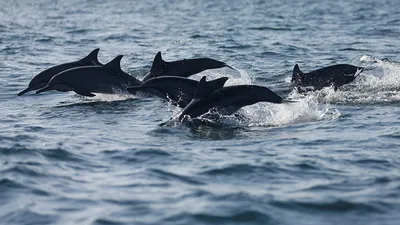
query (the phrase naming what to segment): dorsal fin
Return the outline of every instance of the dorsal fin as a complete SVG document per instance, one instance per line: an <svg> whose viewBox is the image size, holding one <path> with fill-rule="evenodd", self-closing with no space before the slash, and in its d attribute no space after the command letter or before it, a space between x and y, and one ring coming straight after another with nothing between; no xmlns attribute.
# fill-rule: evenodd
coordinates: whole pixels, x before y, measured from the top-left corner
<svg viewBox="0 0 400 225"><path fill-rule="evenodd" d="M117 71L121 70L120 63L123 56L124 55L119 55L116 57L108 63L104 65L104 67Z"/></svg>
<svg viewBox="0 0 400 225"><path fill-rule="evenodd" d="M152 76L153 77L157 77L161 75L162 73L163 68L162 68L165 62L162 58L161 53L162 52L158 52L154 58L151 69L150 68L150 73Z"/></svg>
<svg viewBox="0 0 400 225"><path fill-rule="evenodd" d="M94 65L101 65L101 64L98 60L98 54L100 49L98 48L95 49L85 57L82 59L80 60L82 61L89 62L93 64Z"/></svg>
<svg viewBox="0 0 400 225"><path fill-rule="evenodd" d="M296 64L293 69L292 79L292 83L295 83L296 85L300 85L304 74L299 68L298 64Z"/></svg>
<svg viewBox="0 0 400 225"><path fill-rule="evenodd" d="M227 77L222 77L214 80L208 81L207 82L207 86L209 90L207 91L211 92L215 91L223 87L226 82L229 78Z"/></svg>
<svg viewBox="0 0 400 225"><path fill-rule="evenodd" d="M200 99L205 97L212 92L212 89L210 83L206 81L206 76L203 76L199 82L194 96L194 99Z"/></svg>

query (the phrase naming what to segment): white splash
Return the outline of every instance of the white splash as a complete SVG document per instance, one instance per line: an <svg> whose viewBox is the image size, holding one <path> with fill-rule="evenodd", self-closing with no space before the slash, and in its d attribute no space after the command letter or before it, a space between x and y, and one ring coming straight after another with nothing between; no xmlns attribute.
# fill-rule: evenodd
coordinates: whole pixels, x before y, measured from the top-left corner
<svg viewBox="0 0 400 225"><path fill-rule="evenodd" d="M327 88L301 95L293 92L289 94L292 96L300 96L302 97L311 95L318 99L319 102L332 103L372 104L391 103L400 101L400 63L377 59L371 56L364 55L359 59L363 63L369 63L369 65L364 66L365 70L358 76L354 82L343 86L336 91L331 88ZM288 83L290 83L290 76L284 80Z"/></svg>
<svg viewBox="0 0 400 225"><path fill-rule="evenodd" d="M123 93L115 94L102 94L96 93L94 97L90 97L78 96L81 98L86 101L92 101L90 102L100 101L109 102L118 101L122 101L124 100L137 98L135 95Z"/></svg>
<svg viewBox="0 0 400 225"><path fill-rule="evenodd" d="M328 104L320 104L316 98L312 96L308 96L305 98L301 99L296 102L290 102L281 104L263 103L259 103L249 106L243 107L244 115L250 119L249 126L279 126L300 123L324 120L330 120L337 119L341 115L339 111L335 108L331 108Z"/></svg>
<svg viewBox="0 0 400 225"><path fill-rule="evenodd" d="M314 96L309 96L293 95L288 97L288 99L296 100L296 102L290 102L279 104L266 103L262 102L252 105L244 107L238 111L245 117L243 118L239 117L239 118L234 115L230 116L222 116L221 122L226 125L253 126L280 126L284 125L323 120L329 120L336 119L342 114L335 108L331 108L329 104L323 104L319 103L318 98ZM223 76L229 77L226 86L245 84L252 84L253 80L245 70L237 70L237 74L232 75L232 72L226 73L222 70L213 70L211 71L205 71L199 74L192 76L191 78L198 80L203 76L207 76L208 80L216 79ZM183 110L170 104L168 109L171 111L174 118Z"/></svg>

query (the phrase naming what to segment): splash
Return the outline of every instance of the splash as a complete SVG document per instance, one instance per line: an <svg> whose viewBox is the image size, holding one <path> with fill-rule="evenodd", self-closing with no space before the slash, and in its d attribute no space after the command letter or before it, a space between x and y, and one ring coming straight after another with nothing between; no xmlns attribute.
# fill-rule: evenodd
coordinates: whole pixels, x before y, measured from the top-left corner
<svg viewBox="0 0 400 225"><path fill-rule="evenodd" d="M400 62L393 62L386 59L382 60L369 56L365 55L360 58L360 62L367 64L365 67L365 71L358 76L354 82L343 86L336 91L334 91L332 87L324 88L324 89L304 94L299 94L293 91L289 95L294 98L299 98L309 96L313 96L321 102L327 103L350 104L392 104L400 101ZM290 84L290 78L286 78L285 81Z"/></svg>
<svg viewBox="0 0 400 225"><path fill-rule="evenodd" d="M236 114L230 115L218 115L218 121L210 121L209 116L207 113L199 118L206 124L218 123L227 126L234 126L263 127L280 126L305 122L336 119L342 114L335 108L331 108L329 104L323 104L319 103L318 98L314 96L300 97L302 96L289 96L288 98L296 100L296 102L290 102L279 104L266 103L262 102L241 108ZM231 74L215 70L211 72L206 71L192 77L197 80L206 75L209 80L225 76L229 77L226 86L245 84L251 84L254 82L245 70L238 70L238 74ZM177 118L182 109L181 109L170 104L168 108L172 114L172 118L167 124L170 126L178 126Z"/></svg>
<svg viewBox="0 0 400 225"><path fill-rule="evenodd" d="M90 102L96 102L101 101L105 102L122 101L129 99L137 98L137 96L130 94L123 93L111 94L101 94L95 93L97 94L93 97L89 97L81 96L77 95L77 96L85 101Z"/></svg>
<svg viewBox="0 0 400 225"><path fill-rule="evenodd" d="M238 85L245 84L249 84L253 83L253 80L245 70L237 69L235 71L231 69L223 68L222 69L208 70L202 72L198 74L194 75L190 77L191 79L200 80L202 76L206 76L208 81L209 80L213 80L222 77L227 77L229 78L226 83L225 86Z"/></svg>
<svg viewBox="0 0 400 225"><path fill-rule="evenodd" d="M320 104L317 99L313 96L307 96L306 98L300 99L295 102L291 102L280 104L264 103L260 103L249 106L243 107L244 114L249 120L248 126L280 126L301 123L317 121L324 120L333 120L338 118L341 114L337 108L331 108L329 104Z"/></svg>

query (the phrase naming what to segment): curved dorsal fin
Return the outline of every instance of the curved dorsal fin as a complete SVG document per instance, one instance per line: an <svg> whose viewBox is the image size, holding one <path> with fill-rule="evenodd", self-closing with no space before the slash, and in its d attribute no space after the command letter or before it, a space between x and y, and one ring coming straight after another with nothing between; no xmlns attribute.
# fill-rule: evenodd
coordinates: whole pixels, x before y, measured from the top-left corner
<svg viewBox="0 0 400 225"><path fill-rule="evenodd" d="M98 54L100 49L98 48L95 49L85 57L80 61L84 61L92 63L94 65L101 65L101 64L98 60Z"/></svg>
<svg viewBox="0 0 400 225"><path fill-rule="evenodd" d="M299 84L300 86L301 82L302 78L303 78L304 74L299 68L298 64L296 64L293 69L292 80L295 84Z"/></svg>
<svg viewBox="0 0 400 225"><path fill-rule="evenodd" d="M121 70L120 63L123 56L124 55L119 55L112 60L106 64L105 63L104 67L117 71Z"/></svg>
<svg viewBox="0 0 400 225"><path fill-rule="evenodd" d="M200 99L206 97L209 92L208 84L206 80L206 76L203 76L199 82L194 96L194 99Z"/></svg>
<svg viewBox="0 0 400 225"><path fill-rule="evenodd" d="M223 87L226 82L229 78L227 77L221 77L219 78L214 80L208 81L207 82L208 91L211 92L215 91Z"/></svg>
<svg viewBox="0 0 400 225"><path fill-rule="evenodd" d="M161 53L162 52L158 52L154 58L151 69L150 68L150 73L152 76L153 77L157 77L161 75L162 73L163 68L162 68L165 62L162 58Z"/></svg>

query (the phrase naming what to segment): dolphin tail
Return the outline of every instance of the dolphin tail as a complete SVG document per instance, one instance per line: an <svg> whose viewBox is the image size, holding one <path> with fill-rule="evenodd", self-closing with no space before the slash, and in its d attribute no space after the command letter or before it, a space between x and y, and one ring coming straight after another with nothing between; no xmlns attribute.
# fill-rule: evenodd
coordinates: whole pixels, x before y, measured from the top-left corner
<svg viewBox="0 0 400 225"><path fill-rule="evenodd" d="M98 57L98 53L100 49L98 48L95 49L85 57L80 61L84 61L92 63L94 65L103 65L99 62Z"/></svg>

